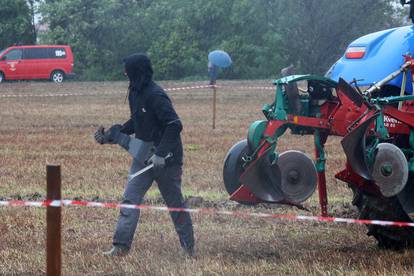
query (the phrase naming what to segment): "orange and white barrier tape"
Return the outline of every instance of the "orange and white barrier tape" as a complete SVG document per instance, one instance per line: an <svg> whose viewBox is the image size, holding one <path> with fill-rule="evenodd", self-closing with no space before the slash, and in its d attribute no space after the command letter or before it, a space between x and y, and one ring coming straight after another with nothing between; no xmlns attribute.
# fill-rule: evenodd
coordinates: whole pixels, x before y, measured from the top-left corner
<svg viewBox="0 0 414 276"><path fill-rule="evenodd" d="M0 94L0 98L15 98L36 97L58 97L79 96L92 96L107 95L111 95L124 94L124 92L97 92L95 93L46 93L42 93L36 94L32 93L28 94ZM199 86L178 87L166 88L163 90L168 91L190 90L197 89L202 89L211 88L215 86L209 85L197 85Z"/></svg>
<svg viewBox="0 0 414 276"><path fill-rule="evenodd" d="M197 86L182 87L178 87L164 88L165 91L174 91L185 90L202 89L218 87L220 86L214 85L199 85Z"/></svg>
<svg viewBox="0 0 414 276"><path fill-rule="evenodd" d="M220 86L218 87L226 88L230 88L244 90L275 90L275 87L271 86Z"/></svg>
<svg viewBox="0 0 414 276"><path fill-rule="evenodd" d="M46 94L41 93L39 94L32 94L34 93L28 94L0 94L0 98L19 98L40 97L60 97L79 96L90 96L107 95L111 95L122 94L118 92L100 92L98 93L58 93L54 94L50 93Z"/></svg>
<svg viewBox="0 0 414 276"><path fill-rule="evenodd" d="M92 96L111 95L115 95L125 93L123 92L97 92L95 93L46 93L42 93L36 94L32 93L28 94L0 94L0 98L20 98L37 97L41 98L42 97L58 97L81 96ZM163 89L166 91L176 91L189 90L202 89L215 88L213 87L220 88L228 88L244 90L274 90L274 87L258 86L229 86L207 85L196 85L198 86L176 87L172 87Z"/></svg>
<svg viewBox="0 0 414 276"><path fill-rule="evenodd" d="M0 201L0 206L15 206L38 207L45 207L49 206L53 207L70 206L95 207L100 208L117 208L140 209L146 209L160 211L197 213L219 215L225 215L237 217L255 217L262 218L285 219L292 221L308 221L323 222L342 223L355 224L374 225L398 227L414 227L414 223L410 222L374 220L343 218L331 217L311 216L280 214L273 214L258 212L233 211L221 210L210 208L198 208L194 209L190 208L172 208L160 206L124 204L104 202L94 202L71 200L57 200L35 201L9 200L11 201Z"/></svg>

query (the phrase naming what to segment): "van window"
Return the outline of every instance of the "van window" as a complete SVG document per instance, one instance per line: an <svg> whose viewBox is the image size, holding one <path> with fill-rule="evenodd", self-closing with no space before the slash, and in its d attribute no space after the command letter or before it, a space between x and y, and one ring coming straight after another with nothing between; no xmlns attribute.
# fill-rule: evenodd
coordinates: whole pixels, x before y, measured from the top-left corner
<svg viewBox="0 0 414 276"><path fill-rule="evenodd" d="M64 48L49 48L49 54L50 58L66 58L67 56L66 49Z"/></svg>
<svg viewBox="0 0 414 276"><path fill-rule="evenodd" d="M24 53L23 58L26 59L49 59L62 58L66 58L66 50L63 48L28 48L24 50Z"/></svg>
<svg viewBox="0 0 414 276"><path fill-rule="evenodd" d="M28 49L24 49L24 59L44 59L49 58L48 48L26 48Z"/></svg>
<svg viewBox="0 0 414 276"><path fill-rule="evenodd" d="M0 56L7 50L5 49L4 49L0 51Z"/></svg>
<svg viewBox="0 0 414 276"><path fill-rule="evenodd" d="M5 59L8 60L17 60L21 59L22 55L22 50L20 49L15 49L10 51L5 55Z"/></svg>

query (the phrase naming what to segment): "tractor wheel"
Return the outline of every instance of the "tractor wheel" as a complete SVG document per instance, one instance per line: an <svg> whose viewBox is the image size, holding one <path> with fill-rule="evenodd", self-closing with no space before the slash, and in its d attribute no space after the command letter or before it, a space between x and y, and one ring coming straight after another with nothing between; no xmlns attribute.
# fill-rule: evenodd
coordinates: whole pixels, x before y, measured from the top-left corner
<svg viewBox="0 0 414 276"><path fill-rule="evenodd" d="M413 222L412 221L405 212L396 196L388 198L382 197L377 197L363 193L359 188L355 188L350 185L354 193L353 204L358 208L360 216L358 217L361 219L376 220L401 221ZM367 225L369 236L373 236L378 242L378 246L385 249L400 250L407 248L414 248L414 228L410 227L396 227L373 225Z"/></svg>

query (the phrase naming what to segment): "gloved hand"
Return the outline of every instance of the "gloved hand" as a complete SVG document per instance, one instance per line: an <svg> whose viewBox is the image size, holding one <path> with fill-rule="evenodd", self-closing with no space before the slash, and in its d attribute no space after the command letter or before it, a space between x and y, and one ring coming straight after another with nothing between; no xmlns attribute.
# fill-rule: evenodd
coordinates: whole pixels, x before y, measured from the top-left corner
<svg viewBox="0 0 414 276"><path fill-rule="evenodd" d="M111 143L111 142L105 134L105 130L103 126L100 126L96 131L94 135L94 137L97 143L102 144L107 144Z"/></svg>
<svg viewBox="0 0 414 276"><path fill-rule="evenodd" d="M148 159L147 163L152 164L150 163L154 164L154 170L158 170L164 168L165 166L165 158L163 157L161 157L155 154L154 154Z"/></svg>
<svg viewBox="0 0 414 276"><path fill-rule="evenodd" d="M111 126L104 134L106 138L110 141L114 143L116 143L123 147L123 148L127 150L129 149L129 145L130 139L129 135L120 132L123 126L118 124L114 124L116 125Z"/></svg>

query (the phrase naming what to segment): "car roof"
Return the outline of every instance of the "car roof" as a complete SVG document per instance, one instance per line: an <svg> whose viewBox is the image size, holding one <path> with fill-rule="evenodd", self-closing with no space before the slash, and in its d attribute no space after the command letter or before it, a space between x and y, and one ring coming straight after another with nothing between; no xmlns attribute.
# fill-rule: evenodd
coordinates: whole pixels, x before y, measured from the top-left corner
<svg viewBox="0 0 414 276"><path fill-rule="evenodd" d="M71 46L67 45L21 45L17 46L18 45L9 47L10 48L50 48L59 47L61 48L66 47L64 48L69 47Z"/></svg>

